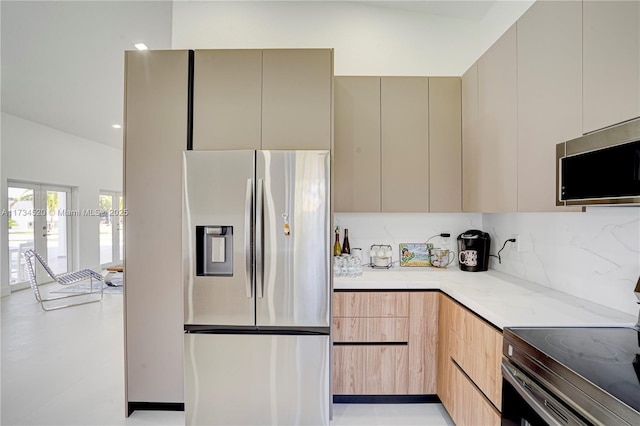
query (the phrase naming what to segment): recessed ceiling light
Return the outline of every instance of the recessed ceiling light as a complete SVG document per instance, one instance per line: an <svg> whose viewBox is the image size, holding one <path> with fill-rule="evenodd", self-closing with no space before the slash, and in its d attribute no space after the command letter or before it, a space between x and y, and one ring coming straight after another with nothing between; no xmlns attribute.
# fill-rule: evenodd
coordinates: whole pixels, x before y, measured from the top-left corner
<svg viewBox="0 0 640 426"><path fill-rule="evenodd" d="M139 50L148 50L148 48L146 44L144 43L136 43L134 46Z"/></svg>
<svg viewBox="0 0 640 426"><path fill-rule="evenodd" d="M116 129L119 129L123 127L119 124L113 124L112 127Z"/></svg>

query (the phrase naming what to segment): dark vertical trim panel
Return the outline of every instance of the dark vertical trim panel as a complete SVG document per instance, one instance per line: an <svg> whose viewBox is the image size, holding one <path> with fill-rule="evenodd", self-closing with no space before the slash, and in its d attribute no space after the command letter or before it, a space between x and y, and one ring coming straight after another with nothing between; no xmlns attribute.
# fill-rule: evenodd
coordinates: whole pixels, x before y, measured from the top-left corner
<svg viewBox="0 0 640 426"><path fill-rule="evenodd" d="M188 94L187 103L188 101L187 110L187 150L193 150L193 106L194 84L194 50L189 50L188 59Z"/></svg>

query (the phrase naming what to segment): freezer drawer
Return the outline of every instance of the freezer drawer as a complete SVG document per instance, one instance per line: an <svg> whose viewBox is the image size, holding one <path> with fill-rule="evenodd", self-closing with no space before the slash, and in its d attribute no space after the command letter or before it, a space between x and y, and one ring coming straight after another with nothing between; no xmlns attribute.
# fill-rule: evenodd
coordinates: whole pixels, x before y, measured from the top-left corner
<svg viewBox="0 0 640 426"><path fill-rule="evenodd" d="M329 377L329 335L201 334L185 334L185 411L186 425L328 425L330 400Z"/></svg>

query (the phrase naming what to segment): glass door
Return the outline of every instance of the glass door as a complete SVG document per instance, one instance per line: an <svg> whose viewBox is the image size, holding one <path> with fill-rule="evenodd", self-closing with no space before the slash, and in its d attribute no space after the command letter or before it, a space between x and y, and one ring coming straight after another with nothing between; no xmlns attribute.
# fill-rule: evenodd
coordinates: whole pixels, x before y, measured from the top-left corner
<svg viewBox="0 0 640 426"><path fill-rule="evenodd" d="M123 255L123 202L123 198L121 194L116 192L102 191L99 196L100 220L99 236L100 240L100 262L102 267L108 267L122 263Z"/></svg>
<svg viewBox="0 0 640 426"><path fill-rule="evenodd" d="M70 204L71 192L70 188L43 187L43 194L46 204L46 228L43 226L43 236L46 240L46 256L47 262L55 274L60 274L65 272L69 272L70 268L69 262L70 260L68 242L69 242L69 218Z"/></svg>
<svg viewBox="0 0 640 426"><path fill-rule="evenodd" d="M28 284L28 275L26 265L22 253L29 249L34 249L36 224L35 223L35 190L33 185L19 184L12 184L10 183L8 187L8 241L9 263L9 282L10 286L21 285Z"/></svg>
<svg viewBox="0 0 640 426"><path fill-rule="evenodd" d="M29 279L22 253L29 249L35 249L47 262L56 275L70 270L70 235L69 216L65 212L70 211L71 195L71 188L16 182L9 182L8 191L8 235L9 267L9 282L13 289L27 288ZM43 270L36 269L36 279L39 284L52 281Z"/></svg>

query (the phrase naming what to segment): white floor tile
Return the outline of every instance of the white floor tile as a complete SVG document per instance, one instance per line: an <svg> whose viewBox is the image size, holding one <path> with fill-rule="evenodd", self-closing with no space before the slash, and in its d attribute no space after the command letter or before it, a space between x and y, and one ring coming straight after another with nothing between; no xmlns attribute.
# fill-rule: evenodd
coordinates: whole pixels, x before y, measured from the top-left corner
<svg viewBox="0 0 640 426"><path fill-rule="evenodd" d="M114 425L185 425L184 412L156 411L137 411L125 418L124 389L123 309L122 295L106 294L102 302L47 312L43 312L29 288L1 299L1 347L0 424L9 426L16 425ZM362 425L376 426L407 425L449 426L453 424L441 404L335 404L332 426Z"/></svg>

